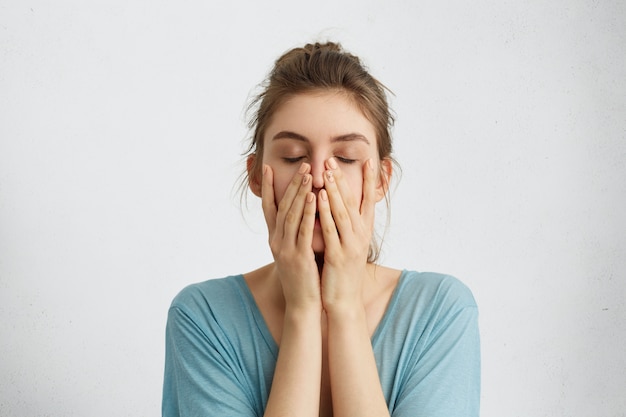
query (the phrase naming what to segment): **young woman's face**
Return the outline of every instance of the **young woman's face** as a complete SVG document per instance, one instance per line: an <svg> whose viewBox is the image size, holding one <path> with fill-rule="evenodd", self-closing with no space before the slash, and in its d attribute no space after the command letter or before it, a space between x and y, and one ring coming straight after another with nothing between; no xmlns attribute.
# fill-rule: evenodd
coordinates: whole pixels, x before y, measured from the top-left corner
<svg viewBox="0 0 626 417"><path fill-rule="evenodd" d="M273 168L276 205L280 202L289 183L304 161L311 165L313 191L316 195L324 185L323 174L326 169L325 162L331 157L335 158L352 193L355 201L362 201L363 165L370 157L377 173L379 169L379 161L375 131L374 127L347 95L339 92L316 92L296 95L283 104L274 114L265 132L263 162ZM312 246L315 252L323 252L324 244L322 232L317 218Z"/></svg>

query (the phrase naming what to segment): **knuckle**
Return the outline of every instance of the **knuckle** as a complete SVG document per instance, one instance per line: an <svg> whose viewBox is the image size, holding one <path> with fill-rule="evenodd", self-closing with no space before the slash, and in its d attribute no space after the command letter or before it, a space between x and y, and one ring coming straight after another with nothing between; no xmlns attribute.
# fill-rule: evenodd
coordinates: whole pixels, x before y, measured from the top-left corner
<svg viewBox="0 0 626 417"><path fill-rule="evenodd" d="M299 231L299 235L298 233L299 238L301 238L307 235L312 229L308 224L306 224L303 222L300 226Z"/></svg>
<svg viewBox="0 0 626 417"><path fill-rule="evenodd" d="M262 207L263 209L267 209L270 208L271 204L271 201L269 199L265 198L263 198L261 202Z"/></svg>
<svg viewBox="0 0 626 417"><path fill-rule="evenodd" d="M286 214L285 219L285 224L290 224L288 225L294 224L297 220L297 216L291 211L290 211Z"/></svg>
<svg viewBox="0 0 626 417"><path fill-rule="evenodd" d="M302 184L299 189L298 191L298 195L301 196L306 195L304 194L308 193L308 186L304 184ZM310 185L310 180L309 183Z"/></svg>
<svg viewBox="0 0 626 417"><path fill-rule="evenodd" d="M342 222L348 219L348 215L346 211L345 211L342 210L337 213L334 213L333 216L334 217L336 222Z"/></svg>
<svg viewBox="0 0 626 417"><path fill-rule="evenodd" d="M335 233L336 232L336 228L334 224L326 224L323 226L323 230L325 234Z"/></svg>
<svg viewBox="0 0 626 417"><path fill-rule="evenodd" d="M280 211L284 211L288 209L289 207L288 202L283 198L280 202L278 206L278 210Z"/></svg>

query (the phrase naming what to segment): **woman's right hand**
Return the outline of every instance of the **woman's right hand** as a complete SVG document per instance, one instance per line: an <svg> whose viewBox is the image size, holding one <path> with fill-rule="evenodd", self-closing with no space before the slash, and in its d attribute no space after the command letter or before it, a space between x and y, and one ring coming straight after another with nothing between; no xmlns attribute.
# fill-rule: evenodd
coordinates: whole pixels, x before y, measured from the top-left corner
<svg viewBox="0 0 626 417"><path fill-rule="evenodd" d="M262 192L262 206L269 233L269 245L275 261L275 269L281 284L287 308L321 308L322 304L319 274L312 245L316 208L316 197L312 191L312 178L309 164L303 163L288 185L283 197L277 206L275 197L272 168L268 165L264 165L263 169Z"/></svg>

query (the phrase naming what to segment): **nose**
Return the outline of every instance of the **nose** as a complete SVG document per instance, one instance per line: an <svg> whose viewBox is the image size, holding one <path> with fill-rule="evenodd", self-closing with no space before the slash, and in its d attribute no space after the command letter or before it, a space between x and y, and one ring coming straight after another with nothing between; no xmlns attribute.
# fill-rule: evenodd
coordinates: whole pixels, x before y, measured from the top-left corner
<svg viewBox="0 0 626 417"><path fill-rule="evenodd" d="M324 187L324 181L323 177L325 169L325 165L324 161L321 157L319 160L311 161L311 165L312 185L313 188L318 190Z"/></svg>

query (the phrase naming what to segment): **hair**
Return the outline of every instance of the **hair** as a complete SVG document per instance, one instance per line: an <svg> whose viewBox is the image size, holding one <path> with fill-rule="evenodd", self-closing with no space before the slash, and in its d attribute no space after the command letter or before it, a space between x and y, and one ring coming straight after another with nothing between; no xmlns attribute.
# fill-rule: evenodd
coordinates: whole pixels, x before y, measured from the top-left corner
<svg viewBox="0 0 626 417"><path fill-rule="evenodd" d="M347 94L375 129L379 159L387 159L397 166L392 154L392 142L391 129L394 123L394 117L389 107L386 95L387 88L370 74L359 58L344 50L340 44L331 42L310 44L289 50L278 59L266 80L261 86L263 90L251 100L247 112L253 116L249 118L248 126L252 134L246 156L255 154L261 156L255 159L248 171L261 174L264 146L264 134L274 114L280 106L295 95L323 91L335 91ZM368 256L368 262L376 262L380 254L380 248L373 236ZM250 178L247 171L242 178L242 186L247 185ZM385 182L388 177L381 172L381 177ZM387 198L387 209L390 204Z"/></svg>

